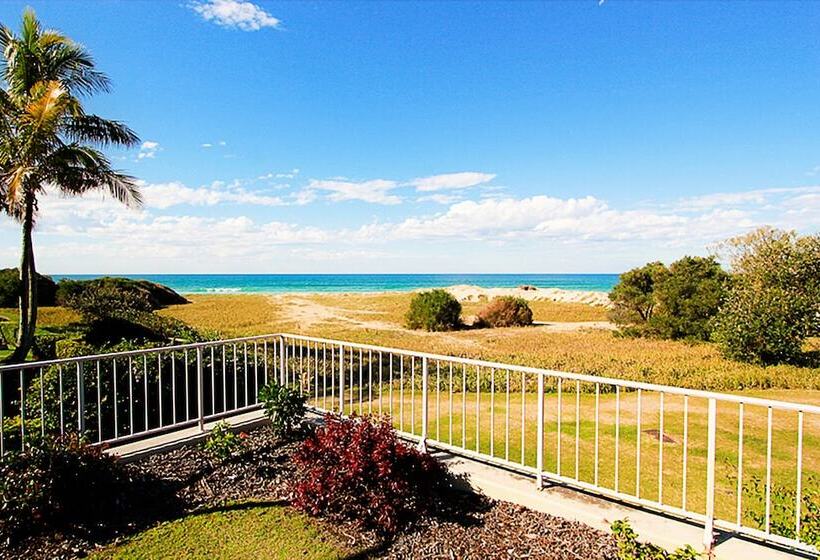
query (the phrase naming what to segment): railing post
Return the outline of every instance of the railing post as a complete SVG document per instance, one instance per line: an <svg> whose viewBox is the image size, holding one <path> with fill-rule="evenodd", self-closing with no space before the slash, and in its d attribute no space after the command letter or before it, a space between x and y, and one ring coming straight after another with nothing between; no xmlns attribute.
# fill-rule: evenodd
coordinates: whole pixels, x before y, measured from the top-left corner
<svg viewBox="0 0 820 560"><path fill-rule="evenodd" d="M81 438L85 431L84 409L85 405L84 386L84 380L82 372L82 362L78 362L76 371L77 393L77 404L78 426L78 434Z"/></svg>
<svg viewBox="0 0 820 560"><path fill-rule="evenodd" d="M536 485L539 490L543 488L544 441L544 376L538 373L537 396L538 394L537 417L537 454L536 477Z"/></svg>
<svg viewBox="0 0 820 560"><path fill-rule="evenodd" d="M204 379L202 359L202 346L196 348L197 366L197 384L198 406L198 423L201 431L205 431L204 422Z"/></svg>
<svg viewBox="0 0 820 560"><path fill-rule="evenodd" d="M703 539L704 548L707 553L711 553L714 541L713 533L714 525L715 474L716 450L716 402L715 398L708 398L707 443L707 461L706 502L705 523Z"/></svg>
<svg viewBox="0 0 820 560"><path fill-rule="evenodd" d="M427 447L426 443L428 436L428 412L429 408L428 403L428 361L427 357L422 357L422 411L421 409L422 418L421 435L418 447L421 452L426 453L427 451Z"/></svg>
<svg viewBox="0 0 820 560"><path fill-rule="evenodd" d="M344 348L341 344L339 347L339 411L340 415L344 415L344 383L345 379L344 370Z"/></svg>
<svg viewBox="0 0 820 560"><path fill-rule="evenodd" d="M285 345L284 336L281 336L279 343L280 347L279 358L280 363L279 366L279 381L280 385L284 386L287 382L285 368L286 361L285 358Z"/></svg>

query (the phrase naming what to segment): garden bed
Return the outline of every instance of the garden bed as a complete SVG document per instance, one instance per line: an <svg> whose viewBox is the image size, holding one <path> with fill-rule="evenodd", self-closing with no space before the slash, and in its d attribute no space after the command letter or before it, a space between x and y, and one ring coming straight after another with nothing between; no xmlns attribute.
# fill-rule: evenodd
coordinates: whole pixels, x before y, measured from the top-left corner
<svg viewBox="0 0 820 560"><path fill-rule="evenodd" d="M117 557L117 545L126 542L123 553L139 557L141 541L158 547L156 537L144 538L148 528L164 521L229 510L232 515L260 516L260 509L267 507L298 515L286 505L289 498L286 482L292 469L289 459L297 444L281 444L267 427L254 430L248 434L241 452L225 461L212 460L199 446L190 446L150 456L127 466L137 478L155 482L146 491L167 493L167 499L155 502L162 505L140 513L132 519L92 528L79 528L47 537L31 538L15 548L0 552L0 558L79 558L106 546L104 557ZM392 538L382 538L351 523L338 521L302 523L309 532L319 532L343 549L346 557L403 559L414 558L483 558L604 559L617 557L617 547L612 536L579 523L571 522L507 503L491 501L483 497L454 490L447 498L447 512L420 519ZM315 558L333 558L326 548L317 548ZM263 541L269 533L264 531L249 531ZM179 554L184 554L187 546L183 539L178 542ZM197 535L184 530L187 538L196 540ZM248 542L249 551L261 543ZM225 559L236 557L226 552Z"/></svg>

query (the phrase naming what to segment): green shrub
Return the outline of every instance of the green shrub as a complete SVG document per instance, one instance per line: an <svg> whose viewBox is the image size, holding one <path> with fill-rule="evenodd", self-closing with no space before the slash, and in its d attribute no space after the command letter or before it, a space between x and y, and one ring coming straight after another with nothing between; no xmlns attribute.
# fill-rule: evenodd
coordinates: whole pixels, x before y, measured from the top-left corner
<svg viewBox="0 0 820 560"><path fill-rule="evenodd" d="M19 275L19 270L16 268L8 268L6 269L0 269L0 307L17 307L21 286ZM37 274L37 295L38 305L45 306L51 306L55 305L56 284L50 277Z"/></svg>
<svg viewBox="0 0 820 560"><path fill-rule="evenodd" d="M714 318L725 295L726 286L729 277L713 257L686 257L680 259L668 267L657 261L624 273L610 295L613 306L609 318L620 325L623 334L656 336L660 338L708 340L711 335Z"/></svg>
<svg viewBox="0 0 820 560"><path fill-rule="evenodd" d="M494 299L478 313L478 320L480 325L485 325L491 327L502 327L525 326L531 325L533 320L533 315L528 303L525 299L511 296L501 296Z"/></svg>
<svg viewBox="0 0 820 560"><path fill-rule="evenodd" d="M759 291L749 287L739 286L731 291L715 322L714 340L718 343L724 355L729 358L741 361L760 364L799 363L803 355L802 347L807 335L807 328L804 306L790 297L788 292L780 288L771 288L764 291Z"/></svg>
<svg viewBox="0 0 820 560"><path fill-rule="evenodd" d="M271 382L261 388L259 392L259 399L262 403L266 414L270 420L275 436L282 438L290 437L298 432L305 414L306 397L295 390L275 382Z"/></svg>
<svg viewBox="0 0 820 560"><path fill-rule="evenodd" d="M225 421L221 421L214 425L205 441L203 448L205 452L216 459L222 461L226 460L240 451L244 445L244 436L233 432L229 423Z"/></svg>
<svg viewBox="0 0 820 560"><path fill-rule="evenodd" d="M717 313L724 298L729 276L720 266L714 258L690 257L686 256L672 263L655 288L655 296L658 308L648 322L651 333L662 338L675 339L687 338L701 340L709 340L713 326L713 319Z"/></svg>
<svg viewBox="0 0 820 560"><path fill-rule="evenodd" d="M716 319L714 337L727 357L759 364L798 363L804 360L803 346L807 338L820 334L820 235L800 237L793 232L785 232L762 227L753 233L729 240L724 245L728 253L734 275L731 290Z"/></svg>
<svg viewBox="0 0 820 560"><path fill-rule="evenodd" d="M639 542L637 533L632 529L627 520L617 520L612 523L611 529L618 545L618 560L697 560L703 556L696 552L692 547L688 545L673 552L668 552L664 549L652 544Z"/></svg>
<svg viewBox="0 0 820 560"><path fill-rule="evenodd" d="M411 300L410 307L406 315L406 326L411 329L424 329L428 331L445 331L457 329L460 325L461 304L446 290L437 289L429 291L416 293Z"/></svg>
<svg viewBox="0 0 820 560"><path fill-rule="evenodd" d="M160 488L156 481L146 481L101 451L99 447L86 445L74 437L66 437L5 456L0 468L0 534L3 541L14 541L23 536L68 528L93 528L127 516L157 496Z"/></svg>
<svg viewBox="0 0 820 560"><path fill-rule="evenodd" d="M657 283L661 281L668 271L662 262L652 262L641 267L630 270L620 275L619 280L610 293L609 298L613 305L610 315L611 320L620 325L645 324L652 316L656 303L654 290Z"/></svg>
<svg viewBox="0 0 820 560"><path fill-rule="evenodd" d="M146 311L159 309L171 305L184 304L189 302L184 297L168 287L149 281L115 277L104 277L90 280L78 280L64 279L60 281L56 288L56 300L58 304L71 307L69 301L73 300L85 292L97 293L105 295L113 294L119 299L134 302L140 302L140 306Z"/></svg>
<svg viewBox="0 0 820 560"><path fill-rule="evenodd" d="M179 340L191 342L201 340L202 336L196 330L177 319L158 315L152 312L158 305L156 299L149 291L130 281L120 282L121 279L106 278L95 281L61 281L59 287L59 300L61 304L74 310L81 314L88 327L85 337L86 341L95 346L113 345L122 340L162 341Z"/></svg>

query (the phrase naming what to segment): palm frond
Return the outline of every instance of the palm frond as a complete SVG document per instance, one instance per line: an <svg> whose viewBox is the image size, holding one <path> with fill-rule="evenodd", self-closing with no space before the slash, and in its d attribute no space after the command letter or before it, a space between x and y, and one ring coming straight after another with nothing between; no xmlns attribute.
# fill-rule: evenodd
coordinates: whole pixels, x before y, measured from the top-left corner
<svg viewBox="0 0 820 560"><path fill-rule="evenodd" d="M79 195L92 190L105 190L115 199L130 207L139 207L143 202L136 179L112 168L107 158L99 151L93 148L76 144L69 144L55 150L43 164L40 179L45 183L49 183L65 194L72 195Z"/></svg>
<svg viewBox="0 0 820 560"><path fill-rule="evenodd" d="M81 94L90 94L100 91L106 92L110 90L110 81L105 74L95 69L95 63L89 52L82 46L65 38L62 42L56 42L49 45L47 55L43 57L43 74L54 79L58 79L71 91Z"/></svg>
<svg viewBox="0 0 820 560"><path fill-rule="evenodd" d="M128 126L121 122L107 119L94 115L83 115L67 117L62 126L62 130L69 139L76 142L87 142L104 146L110 145L133 146L139 144L139 137Z"/></svg>
<svg viewBox="0 0 820 560"><path fill-rule="evenodd" d="M59 81L50 81L48 82L38 82L32 89L32 96L22 116L24 122L36 129L38 135L43 136L48 133L55 133L62 122L67 106L73 101Z"/></svg>

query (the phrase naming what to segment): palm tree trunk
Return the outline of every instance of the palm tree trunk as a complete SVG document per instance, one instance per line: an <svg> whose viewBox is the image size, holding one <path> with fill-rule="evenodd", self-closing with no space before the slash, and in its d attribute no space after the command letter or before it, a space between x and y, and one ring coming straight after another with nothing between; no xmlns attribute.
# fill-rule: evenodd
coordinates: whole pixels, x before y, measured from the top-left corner
<svg viewBox="0 0 820 560"><path fill-rule="evenodd" d="M33 197L28 196L25 203L25 210L22 229L22 244L20 269L21 291L19 299L19 318L16 349L9 358L9 362L19 362L24 361L33 345L36 326L37 312L37 277L34 258L32 234L34 225L33 220L34 207Z"/></svg>

